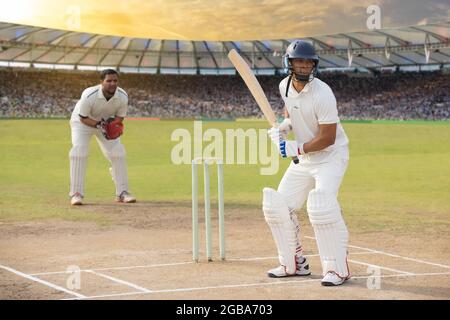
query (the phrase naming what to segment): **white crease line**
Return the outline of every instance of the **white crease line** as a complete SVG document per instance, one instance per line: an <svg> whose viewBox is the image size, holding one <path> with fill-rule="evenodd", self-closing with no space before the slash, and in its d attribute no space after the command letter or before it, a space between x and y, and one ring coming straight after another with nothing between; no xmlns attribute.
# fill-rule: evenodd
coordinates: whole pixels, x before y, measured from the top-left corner
<svg viewBox="0 0 450 320"><path fill-rule="evenodd" d="M434 273L423 273L403 274L399 274L385 275L375 276L377 275L363 276L357 276L350 278L353 279L357 279L376 278L386 278L405 277L424 276L435 276L446 275L450 275L450 272L438 272Z"/></svg>
<svg viewBox="0 0 450 320"><path fill-rule="evenodd" d="M389 271L391 271L402 274L410 275L414 275L414 273L409 272L396 269L385 267L384 267L374 264L367 263L351 259L347 259L347 261L357 264L367 266L372 266L381 269Z"/></svg>
<svg viewBox="0 0 450 320"><path fill-rule="evenodd" d="M374 252L365 251L363 252L349 252L349 255L362 255L373 254L377 254Z"/></svg>
<svg viewBox="0 0 450 320"><path fill-rule="evenodd" d="M212 286L204 287L182 288L177 289L157 290L152 291L151 294L160 293L184 292L191 291L196 291L214 289L225 289L229 288L250 287L267 286L276 285L280 285L298 283L303 283L318 282L323 279L309 279L307 280L294 280L286 281L282 280L273 282L263 283L254 283L235 285L230 285ZM385 275L375 276L377 275L363 276L354 276L350 279L386 278L407 277L429 276L450 275L450 272L440 272L442 273L403 274ZM146 293L139 291L137 292L132 292L112 294L105 295L91 296L82 299L89 299L102 298L115 297L137 295L141 295ZM68 299L61 299L64 300L80 300L77 298L70 298Z"/></svg>
<svg viewBox="0 0 450 320"><path fill-rule="evenodd" d="M110 276L91 270L86 270L86 272L91 273L110 280L114 282L128 286L138 290L144 293L151 293L152 291L146 288L142 287L139 286L130 282L126 281Z"/></svg>
<svg viewBox="0 0 450 320"><path fill-rule="evenodd" d="M419 263L422 263L439 267L443 268L450 269L450 266L431 262L414 258L407 257L389 253L379 250L371 249L363 247L352 245L348 245L348 247L362 250L366 250L370 252L375 253L381 254L393 257L411 261ZM310 239L315 239L315 237L305 236L303 237Z"/></svg>
<svg viewBox="0 0 450 320"><path fill-rule="evenodd" d="M443 268L450 269L450 266L436 263L431 262L414 258L407 257L389 253L378 250L375 250L361 247L352 245L351 247L354 248L359 249L368 250L375 253L378 253L393 257L400 258L405 260L414 261L412 262L422 263L439 267Z"/></svg>
<svg viewBox="0 0 450 320"><path fill-rule="evenodd" d="M272 256L270 257L263 257L243 258L238 258L226 259L226 261L248 261L267 260L271 260L278 259L278 256ZM370 254L374 254L374 252L371 252L365 251L363 252L352 252L348 254L351 255L359 255ZM305 254L304 257L319 257L319 254Z"/></svg>
<svg viewBox="0 0 450 320"><path fill-rule="evenodd" d="M158 267L171 266L182 265L193 264L193 262L180 262L176 263L158 264L148 265L130 266L116 267L102 268L90 269L86 269L80 270L80 272L95 271L119 270L123 270L139 268L149 268ZM56 271L54 272L35 273L31 275L33 275L37 276L42 275L48 275L57 274L72 273L72 271Z"/></svg>
<svg viewBox="0 0 450 320"><path fill-rule="evenodd" d="M105 295L91 296L87 297L83 299L74 298L62 299L60 300L82 300L91 299L102 298L117 297L128 296L144 294L142 291L137 291L133 292L121 293Z"/></svg>
<svg viewBox="0 0 450 320"><path fill-rule="evenodd" d="M88 269L84 269L78 272L98 271L119 270L124 270L142 268L150 268L170 266L186 265L191 264L195 264L192 262L179 262L175 263L160 264L144 265L133 266L113 267L100 268ZM242 258L235 258L227 259L224 261L250 261L265 260L269 260L278 259L278 256L272 256L270 257L264 257ZM62 274L69 274L74 272L72 271L56 271L52 272L48 272L38 273L29 274L35 276L49 275ZM369 254L373 254L375 253L366 251L364 252L358 252L350 253L350 255ZM312 254L303 256L307 257L313 257L320 256L317 254Z"/></svg>
<svg viewBox="0 0 450 320"><path fill-rule="evenodd" d="M244 258L236 258L226 259L226 261L251 261L268 260L274 260L279 258L276 256L269 256L267 257L262 257ZM302 255L305 257L309 257L318 256L318 254L313 254L309 255Z"/></svg>
<svg viewBox="0 0 450 320"><path fill-rule="evenodd" d="M169 263L161 264L145 265L135 266L115 267L110 268L106 267L107 268L90 269L90 270L99 271L116 270L140 268L145 268L152 267L152 268L156 267L175 266L180 265L193 264L193 262L179 262L175 263Z"/></svg>
<svg viewBox="0 0 450 320"><path fill-rule="evenodd" d="M250 261L267 260L271 260L279 258L275 256L269 256L267 257L262 257L244 258L234 258L226 259L226 261Z"/></svg>
<svg viewBox="0 0 450 320"><path fill-rule="evenodd" d="M0 268L4 269L17 275L33 281L47 286L59 291L61 291L77 297L80 298L85 298L87 297L83 295L72 291L60 286L54 284L44 280L42 280L38 278L31 275L27 274L24 273L9 267L0 264Z"/></svg>
<svg viewBox="0 0 450 320"><path fill-rule="evenodd" d="M288 281L264 283L251 283L247 284L227 285L213 286L201 287L181 288L173 289L155 290L151 292L152 294L157 293L168 293L177 292L196 291L214 289L240 288L241 287L267 286L274 285L290 283L309 282L314 282L322 280L320 279L307 279L309 280L295 281ZM87 297L87 299L96 298L122 296L138 294L143 294L143 292L130 292L126 293L122 293L106 295ZM65 300L77 300L77 298L70 298L68 299L62 299Z"/></svg>

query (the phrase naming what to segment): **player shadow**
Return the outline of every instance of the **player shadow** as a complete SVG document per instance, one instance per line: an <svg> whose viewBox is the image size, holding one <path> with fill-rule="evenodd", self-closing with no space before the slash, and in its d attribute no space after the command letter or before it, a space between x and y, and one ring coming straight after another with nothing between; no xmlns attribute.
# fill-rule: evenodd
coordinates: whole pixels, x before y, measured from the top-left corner
<svg viewBox="0 0 450 320"><path fill-rule="evenodd" d="M191 206L191 202L174 202L152 201L141 201L139 200L135 203L124 203L111 201L109 202L96 202L92 201L88 202L83 202L83 204L79 206L70 206L74 208L103 207L109 207L113 208L118 207L127 207L134 208L144 207L148 208L153 207L157 208L170 207L187 207Z"/></svg>
<svg viewBox="0 0 450 320"><path fill-rule="evenodd" d="M414 285L410 285L406 284L407 280L405 279L404 283L400 284L390 283L385 285L385 288L383 288L383 282L382 282L380 290L386 290L398 292L403 293L407 292L411 294L411 298L415 295L428 296L426 297L437 299L450 299L450 292L449 287L439 286L430 286L428 285L424 286Z"/></svg>
<svg viewBox="0 0 450 320"><path fill-rule="evenodd" d="M345 282L344 287L349 287L358 288L372 292L378 291L381 293L385 292L389 292L392 294L396 293L404 295L408 293L410 294L412 299L416 295L426 296L430 298L439 299L450 299L450 292L448 287L440 286L430 286L426 285L422 286L410 284L406 283L413 281L414 278L404 277L406 278L398 278L402 279L402 283L398 284L392 281L392 279L381 279L381 282L379 288L370 288L367 282L368 278L357 278L358 279L351 278ZM363 274L359 275L353 275L356 277L360 276L365 277L366 275ZM421 300L424 297L420 297Z"/></svg>

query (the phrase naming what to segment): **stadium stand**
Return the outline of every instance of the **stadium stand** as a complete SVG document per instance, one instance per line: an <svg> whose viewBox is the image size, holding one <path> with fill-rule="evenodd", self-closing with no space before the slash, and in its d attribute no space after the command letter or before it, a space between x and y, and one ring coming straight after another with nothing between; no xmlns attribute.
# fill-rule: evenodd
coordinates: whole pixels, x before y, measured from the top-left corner
<svg viewBox="0 0 450 320"><path fill-rule="evenodd" d="M411 119L448 120L450 116L450 75L439 71L432 72L404 72L380 73L376 75L366 75L338 72L321 74L317 76L331 86L337 98L341 119L361 120L374 119ZM156 117L166 119L176 119L211 118L215 119L256 118L263 116L241 79L237 76L120 74L120 86L129 93L129 117ZM84 88L99 83L97 72L28 69L14 68L0 68L0 117L17 117L21 118L46 117L68 117L73 109ZM277 86L282 76L259 76L258 78L272 105L281 116L283 105Z"/></svg>

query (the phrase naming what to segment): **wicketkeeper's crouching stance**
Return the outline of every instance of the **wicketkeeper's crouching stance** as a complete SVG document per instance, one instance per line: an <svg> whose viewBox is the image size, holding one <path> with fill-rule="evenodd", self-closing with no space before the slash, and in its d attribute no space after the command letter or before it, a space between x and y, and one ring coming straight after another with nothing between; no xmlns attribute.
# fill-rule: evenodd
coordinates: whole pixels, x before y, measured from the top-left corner
<svg viewBox="0 0 450 320"><path fill-rule="evenodd" d="M101 72L101 84L84 90L80 99L77 103L72 114L70 122L72 138L72 148L69 153L70 161L70 195L72 205L81 205L84 194L84 187L90 139L94 135L104 155L110 162L111 166L110 171L116 187L116 201L128 203L137 201L129 192L125 149L119 138L123 131L123 120L126 115L128 104L128 97L125 91L118 86L118 73L110 68Z"/></svg>
<svg viewBox="0 0 450 320"><path fill-rule="evenodd" d="M278 251L280 266L267 272L270 277L302 276L311 275L307 259L303 257L300 239L300 228L294 211L302 207L306 200L309 218L314 230L321 261L323 274L322 285L329 286L340 285L350 277L347 261L348 232L341 213L341 209L337 199L339 187L347 167L349 157L348 146L348 139L339 121L335 97L329 86L320 80L314 77L317 71L319 59L313 46L305 41L294 41L288 48L283 60L285 67L289 69L289 76L280 82L280 91L286 107L286 118L280 126L269 130L269 135L283 157L299 156L299 164L291 163L284 175L277 190L266 187L263 191L263 209L266 220L272 232ZM286 140L286 135L291 129L294 133L296 141Z"/></svg>

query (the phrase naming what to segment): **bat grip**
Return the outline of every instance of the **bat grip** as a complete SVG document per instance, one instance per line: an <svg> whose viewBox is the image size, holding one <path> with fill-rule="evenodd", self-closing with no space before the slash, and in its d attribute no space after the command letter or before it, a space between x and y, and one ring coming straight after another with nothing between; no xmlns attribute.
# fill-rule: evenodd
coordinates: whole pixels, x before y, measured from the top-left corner
<svg viewBox="0 0 450 320"><path fill-rule="evenodd" d="M292 159L294 163L294 164L298 164L299 162L299 160L297 156L293 156L295 157L292 157Z"/></svg>

